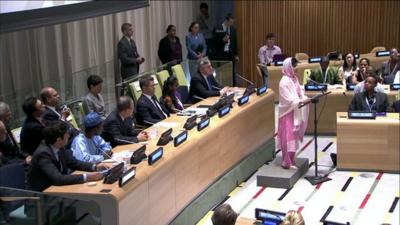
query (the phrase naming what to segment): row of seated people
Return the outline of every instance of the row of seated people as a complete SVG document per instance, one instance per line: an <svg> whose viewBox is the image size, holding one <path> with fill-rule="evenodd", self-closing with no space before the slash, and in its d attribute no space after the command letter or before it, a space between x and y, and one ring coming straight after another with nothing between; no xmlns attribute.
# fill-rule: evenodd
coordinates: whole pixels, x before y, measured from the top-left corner
<svg viewBox="0 0 400 225"><path fill-rule="evenodd" d="M89 112L84 118L84 128L83 132L70 124L67 119L71 112L67 107L61 107L60 95L53 87L44 87L40 93L40 99L36 97L30 97L25 100L22 107L27 116L23 124L20 135L20 147L15 139L9 126L12 118L10 107L4 102L0 102L0 161L2 165L12 163L24 163L28 172L28 187L39 192L52 185L63 185L101 179L103 176L99 173L79 175L69 175L70 172L77 169L87 171L94 171L108 167L100 162L112 155L112 147L149 140L149 134L145 131L140 131L135 128L135 122L144 125L152 125L164 119L184 107L175 94L177 83L176 79L169 78L172 82L166 82L166 86L170 84L169 100L164 96L159 100L155 98L154 81L151 76L144 77L139 81L142 91L142 96L137 100L136 108L131 97L127 96L122 96L118 99L116 109L109 114L105 111L104 101L100 94L102 81L99 76L90 76L88 80L89 94L85 97L84 106L88 108ZM190 94L202 98L222 95L230 89L221 86L212 75L213 70L210 63L207 59L201 59L199 63L199 73L192 78Z"/></svg>
<svg viewBox="0 0 400 225"><path fill-rule="evenodd" d="M311 71L310 78L311 79L319 83L336 84L341 84L345 85L348 83L358 84L363 82L367 76L366 72L370 65L370 60L366 58L359 59L359 65L357 68L357 63L353 54L351 53L345 54L343 66L339 68L334 66L329 66L329 59L327 56L321 57L320 67ZM383 63L382 68L378 70L380 83L389 84L396 83L400 83L400 55L397 49L394 48L390 50L390 59ZM374 68L374 74L378 73ZM360 88L363 85L359 85Z"/></svg>

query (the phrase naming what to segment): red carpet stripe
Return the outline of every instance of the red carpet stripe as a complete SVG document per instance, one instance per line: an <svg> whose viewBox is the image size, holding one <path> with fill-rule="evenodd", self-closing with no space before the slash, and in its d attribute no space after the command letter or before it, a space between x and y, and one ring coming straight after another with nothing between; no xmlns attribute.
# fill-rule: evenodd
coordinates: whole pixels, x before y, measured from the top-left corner
<svg viewBox="0 0 400 225"><path fill-rule="evenodd" d="M298 155L302 152L312 143L314 139L310 139L296 154L297 155Z"/></svg>
<svg viewBox="0 0 400 225"><path fill-rule="evenodd" d="M360 206L359 205L359 209L363 209L367 203L370 198L371 194L367 194L364 199Z"/></svg>
<svg viewBox="0 0 400 225"><path fill-rule="evenodd" d="M259 191L252 197L252 199L256 199L266 188L267 187L261 187Z"/></svg>
<svg viewBox="0 0 400 225"><path fill-rule="evenodd" d="M301 213L304 208L304 206L300 206L297 211L299 213Z"/></svg>

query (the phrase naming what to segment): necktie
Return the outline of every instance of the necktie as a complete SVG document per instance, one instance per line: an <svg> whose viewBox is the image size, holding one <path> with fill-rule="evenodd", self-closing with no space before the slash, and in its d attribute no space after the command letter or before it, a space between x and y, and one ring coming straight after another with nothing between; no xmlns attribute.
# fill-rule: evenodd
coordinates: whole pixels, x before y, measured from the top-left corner
<svg viewBox="0 0 400 225"><path fill-rule="evenodd" d="M160 107L155 96L152 96L153 103L158 111L162 117L162 119L165 119L166 117L164 114L164 113Z"/></svg>
<svg viewBox="0 0 400 225"><path fill-rule="evenodd" d="M207 84L208 90L212 90L208 77L205 77L206 82Z"/></svg>

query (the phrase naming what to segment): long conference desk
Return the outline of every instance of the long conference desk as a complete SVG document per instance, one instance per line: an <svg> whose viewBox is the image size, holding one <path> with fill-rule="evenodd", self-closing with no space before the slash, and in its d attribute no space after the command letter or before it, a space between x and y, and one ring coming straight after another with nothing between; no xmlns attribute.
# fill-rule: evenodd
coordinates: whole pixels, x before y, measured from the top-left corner
<svg viewBox="0 0 400 225"><path fill-rule="evenodd" d="M268 66L267 69L268 69L269 77L269 88L270 88L276 93L277 93L275 96L275 100L278 101L279 99L279 83L282 77L282 66ZM359 59L363 58L367 58L370 59L371 65L372 66L376 69L380 69L382 65L383 62L388 60L390 56L380 57L376 57L375 54L369 53L367 54L361 54ZM319 63L308 63L308 61L300 61L297 67L297 73L299 78L299 82L301 83L303 82L303 78L304 70L309 69L315 69L319 67ZM330 66L334 66L338 67L342 66L343 62L343 60L334 60L330 61Z"/></svg>
<svg viewBox="0 0 400 225"><path fill-rule="evenodd" d="M336 112L343 112L347 111L350 104L354 95L354 91L346 91L345 87L341 85L332 85L328 87L328 91L331 91L331 94L321 98L317 106L317 116L319 116L322 110L322 113L318 121L318 134L330 134L328 135L336 134ZM314 106L310 103L310 111L308 119L308 124L307 128L306 133L310 134L314 132ZM384 85L385 92L387 93L390 105L396 100L396 95L398 95L398 91L391 91L389 85ZM306 91L305 94L310 98L320 93L320 91Z"/></svg>
<svg viewBox="0 0 400 225"><path fill-rule="evenodd" d="M164 147L164 155L159 161L150 166L145 162L136 165L136 177L123 187L119 187L117 182L113 184L105 184L101 181L96 182L95 186L88 185L87 183L67 186L50 186L44 193L95 201L101 208L101 223L107 225L115 224L124 225L167 224L172 220L191 202L221 176L260 146L273 137L275 129L274 92L270 89L261 96L252 95L249 102L243 106L239 106L235 103L230 113L220 119L217 114L211 118L210 126L199 132L195 128L189 131L187 141L175 148L172 142ZM178 127L173 129L173 135L179 134L187 117L173 115L162 122L172 122L177 123ZM147 156L157 148L156 143L161 133L168 128L158 128L158 136L148 142L146 150ZM134 150L140 147L140 143L115 147L113 150L115 153L128 150ZM217 98L208 98L197 105L210 105L215 102ZM149 127L149 132L155 128ZM104 190L109 193L100 192Z"/></svg>
<svg viewBox="0 0 400 225"><path fill-rule="evenodd" d="M384 116L377 116L374 120L366 119L349 119L346 112L337 112L337 169L342 170L379 171L400 173L400 113L388 113Z"/></svg>

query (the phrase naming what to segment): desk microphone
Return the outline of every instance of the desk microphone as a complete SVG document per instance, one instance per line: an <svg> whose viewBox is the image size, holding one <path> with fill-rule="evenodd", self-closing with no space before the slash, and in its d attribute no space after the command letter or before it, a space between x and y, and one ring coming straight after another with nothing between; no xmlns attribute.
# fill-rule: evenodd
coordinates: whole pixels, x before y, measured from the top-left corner
<svg viewBox="0 0 400 225"><path fill-rule="evenodd" d="M196 95L193 95L193 97L199 100L207 100L204 98L200 97Z"/></svg>
<svg viewBox="0 0 400 225"><path fill-rule="evenodd" d="M319 83L310 78L308 78L307 81L313 83L315 85L325 85L323 83Z"/></svg>
<svg viewBox="0 0 400 225"><path fill-rule="evenodd" d="M138 143L134 142L122 139L116 138L113 139L116 140L120 142L123 142L129 144L136 144Z"/></svg>
<svg viewBox="0 0 400 225"><path fill-rule="evenodd" d="M241 74L236 73L236 76L243 80L252 85L254 85L254 83L240 75Z"/></svg>
<svg viewBox="0 0 400 225"><path fill-rule="evenodd" d="M221 88L217 87L213 85L212 84L212 88L219 90L221 90Z"/></svg>

